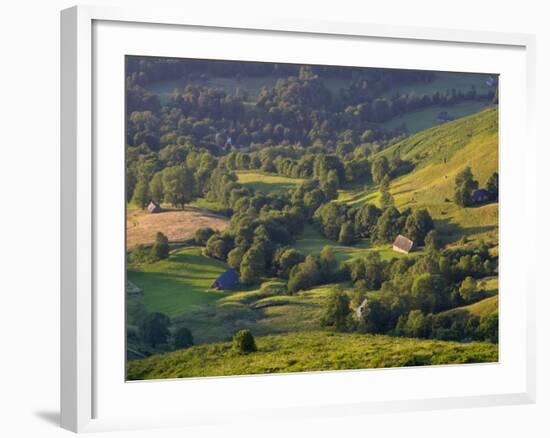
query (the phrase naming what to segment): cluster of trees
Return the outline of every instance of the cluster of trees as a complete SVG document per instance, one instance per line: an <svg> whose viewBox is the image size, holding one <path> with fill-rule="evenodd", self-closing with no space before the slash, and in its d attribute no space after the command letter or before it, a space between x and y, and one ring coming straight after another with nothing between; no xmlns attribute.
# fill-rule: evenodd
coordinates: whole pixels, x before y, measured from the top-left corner
<svg viewBox="0 0 550 438"><path fill-rule="evenodd" d="M446 105L450 106L460 102L480 100L491 102L495 96L494 91L490 90L485 93L478 93L475 87L473 87L465 92L461 90L451 89L444 92L436 91L430 94L417 95L414 91L407 93L395 94L389 97L376 97L365 102L364 100L360 101L355 105L351 105L346 108L346 113L351 114L361 120L367 120L373 122L384 122L402 114L436 105Z"/></svg>
<svg viewBox="0 0 550 438"><path fill-rule="evenodd" d="M359 208L353 208L343 203L327 203L322 205L315 211L314 219L324 236L330 239L346 245L351 245L359 238L368 238L375 243L388 243L393 241L398 234L404 234L417 244L423 244L427 235L433 228L433 221L427 209L419 209L414 211L407 209L400 211L390 203L383 210L370 203L366 203Z"/></svg>
<svg viewBox="0 0 550 438"><path fill-rule="evenodd" d="M386 97L380 96L391 87L399 84L432 80L433 74L377 69L363 70L359 69L244 63L212 61L147 59L138 57L128 59L127 94L127 144L131 147L145 147L155 152L170 144L179 144L185 139L198 146L215 152L231 137L233 145L260 149L280 144L322 148L324 152L335 152L349 161L348 174L362 168L350 158L360 146L363 152L377 148L375 141L386 142L396 133L384 131L379 123L406 112L430 105L452 104L467 99L491 99L491 96L479 96L474 89L468 92L456 91L420 96L410 93ZM211 76L243 77L276 75L279 79L272 88L265 87L253 98L238 89L232 94L206 85ZM175 91L170 101L163 104L144 88L148 83L167 79L181 79L185 86ZM296 163L265 161L258 167L258 160L240 163L267 170L278 164L280 174L303 172ZM348 87L339 93L331 92L325 83L330 77L349 81Z"/></svg>
<svg viewBox="0 0 550 438"><path fill-rule="evenodd" d="M379 297L370 299L368 316L365 321L365 330L376 333L386 333L394 330L400 317L407 315L413 310L418 310L424 314L437 313L473 302L483 294L477 291L477 283L474 279L494 275L496 261L490 255L486 246L481 244L474 248L448 249L441 251L434 248L425 256L414 259L395 259L391 261L384 261L375 255L370 255L362 260L354 262L350 267L350 278L359 291L378 290L382 292Z"/></svg>
<svg viewBox="0 0 550 438"><path fill-rule="evenodd" d="M232 267L239 270L242 283L246 284L254 283L265 274L287 276L293 264L303 261L304 257L289 246L302 231L306 219L302 208L291 204L287 198L275 195L256 194L242 187L231 179L227 172L221 170L219 179L215 170L212 175L210 188L206 198L213 198L231 208L232 214L229 228L222 233L210 233L210 231L198 230L194 240L201 243L208 237L205 243L207 255L225 261Z"/></svg>
<svg viewBox="0 0 550 438"><path fill-rule="evenodd" d="M338 287L327 297L321 324L345 331L357 330L364 332L459 341L464 339L498 341L498 312L480 318L465 312L445 312L450 309L471 303L485 296L483 292L479 292L475 278L494 274L493 261L482 244L479 248L468 250L450 250L440 251L433 249L428 255L414 259L407 258L384 261L375 252L355 261L349 266L349 276L355 288L350 292ZM377 291L381 293L367 299L367 304L358 317L355 311L367 296L367 291Z"/></svg>
<svg viewBox="0 0 550 438"><path fill-rule="evenodd" d="M498 343L498 311L487 314L480 317L466 312L462 313L455 313L425 314L419 310L412 310L409 314L400 316L397 323L394 331L394 335L399 336L436 339L454 341L474 340Z"/></svg>
<svg viewBox="0 0 550 438"><path fill-rule="evenodd" d="M455 177L455 185L454 200L456 204L462 207L467 207L473 205L474 203L472 196L475 190L479 189L479 183L474 177L471 168L468 166ZM487 181L485 189L489 195L489 201L498 201L498 173L494 172Z"/></svg>
<svg viewBox="0 0 550 438"><path fill-rule="evenodd" d="M168 238L161 232L157 232L155 241L151 247L147 247L143 245L138 245L130 252L130 261L133 263L149 263L167 258L169 254L169 245Z"/></svg>
<svg viewBox="0 0 550 438"><path fill-rule="evenodd" d="M153 312L145 314L139 324L137 332L133 333L134 340L138 340L146 346L154 350L169 351L177 349L189 348L194 345L194 341L192 333L187 327L179 327L172 332L171 329L171 320L166 314L158 312Z"/></svg>
<svg viewBox="0 0 550 438"><path fill-rule="evenodd" d="M127 199L142 207L146 206L150 199L154 199L158 202L166 202L180 207L191 201L194 197L203 195L210 177L210 173L218 166L217 158L207 150L195 147L185 139L179 138L180 144L172 144L165 146L158 152L152 151L145 145L135 148L127 148L126 159L126 187Z"/></svg>

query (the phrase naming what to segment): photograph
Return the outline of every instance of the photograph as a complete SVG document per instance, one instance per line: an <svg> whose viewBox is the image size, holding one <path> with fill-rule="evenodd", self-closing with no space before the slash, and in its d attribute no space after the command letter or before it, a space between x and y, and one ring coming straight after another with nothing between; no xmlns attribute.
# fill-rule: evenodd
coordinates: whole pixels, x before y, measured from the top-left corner
<svg viewBox="0 0 550 438"><path fill-rule="evenodd" d="M126 255L125 315L126 381L190 378L473 364L499 362L499 74L355 66L323 65L125 55L125 136L119 140L125 151L125 189Z"/></svg>

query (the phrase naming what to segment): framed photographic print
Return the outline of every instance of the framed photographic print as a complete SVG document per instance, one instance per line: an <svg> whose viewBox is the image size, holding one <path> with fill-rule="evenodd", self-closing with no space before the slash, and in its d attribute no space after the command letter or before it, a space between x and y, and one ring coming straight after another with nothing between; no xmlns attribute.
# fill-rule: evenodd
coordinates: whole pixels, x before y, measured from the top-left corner
<svg viewBox="0 0 550 438"><path fill-rule="evenodd" d="M169 12L77 7L62 11L62 426L75 431L199 424L249 417L272 418L520 403L534 401L533 272L524 254L535 246L535 218L527 206L536 204L531 121L533 106L533 36L271 19L226 23L223 19L186 16Z"/></svg>

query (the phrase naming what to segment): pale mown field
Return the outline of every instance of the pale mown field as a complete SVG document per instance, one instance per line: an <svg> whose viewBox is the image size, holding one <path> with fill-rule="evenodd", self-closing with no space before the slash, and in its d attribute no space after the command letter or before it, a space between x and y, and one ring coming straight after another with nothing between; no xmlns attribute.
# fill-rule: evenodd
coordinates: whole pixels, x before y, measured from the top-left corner
<svg viewBox="0 0 550 438"><path fill-rule="evenodd" d="M127 216L127 248L131 249L140 244L147 245L153 243L157 232L162 232L167 236L170 242L174 242L186 240L192 238L196 230L203 227L210 227L216 230L222 231L226 229L228 225L228 221L225 217L217 215L198 208L186 206L184 210L169 210L154 214L150 214L147 210L137 209L128 209Z"/></svg>

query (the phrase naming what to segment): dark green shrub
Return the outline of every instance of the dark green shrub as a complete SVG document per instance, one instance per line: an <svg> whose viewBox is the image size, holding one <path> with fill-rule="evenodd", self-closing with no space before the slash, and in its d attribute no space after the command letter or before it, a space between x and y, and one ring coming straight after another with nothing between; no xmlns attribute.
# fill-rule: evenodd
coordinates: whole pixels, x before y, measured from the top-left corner
<svg viewBox="0 0 550 438"><path fill-rule="evenodd" d="M167 258L169 254L169 249L168 238L161 232L157 232L155 242L151 248L151 258L154 260L161 260Z"/></svg>
<svg viewBox="0 0 550 438"><path fill-rule="evenodd" d="M191 331L185 327L179 327L174 334L174 346L179 349L186 348L190 347L194 345L194 340Z"/></svg>
<svg viewBox="0 0 550 438"><path fill-rule="evenodd" d="M234 335L233 340L233 345L234 349L240 353L244 353L245 354L257 351L257 347L253 336L250 330L244 329L239 331Z"/></svg>
<svg viewBox="0 0 550 438"><path fill-rule="evenodd" d="M168 316L162 313L155 312L147 315L140 324L139 330L143 341L154 348L167 342L168 337L170 333L169 330L170 320Z"/></svg>

